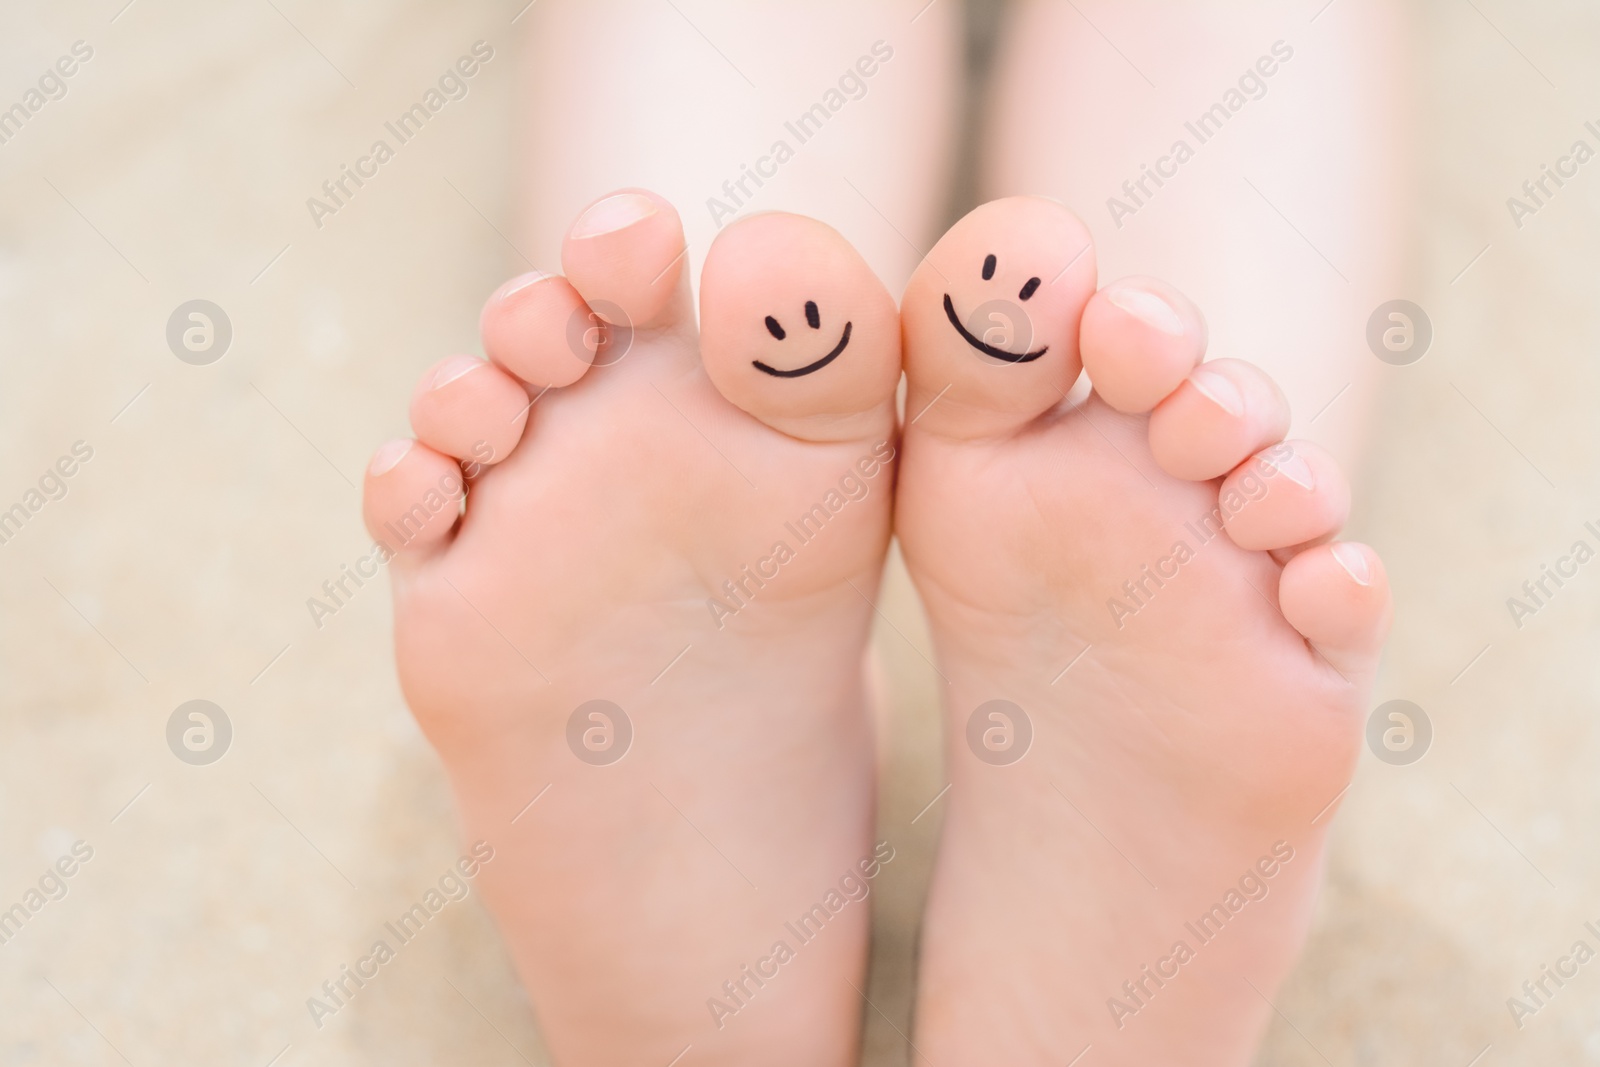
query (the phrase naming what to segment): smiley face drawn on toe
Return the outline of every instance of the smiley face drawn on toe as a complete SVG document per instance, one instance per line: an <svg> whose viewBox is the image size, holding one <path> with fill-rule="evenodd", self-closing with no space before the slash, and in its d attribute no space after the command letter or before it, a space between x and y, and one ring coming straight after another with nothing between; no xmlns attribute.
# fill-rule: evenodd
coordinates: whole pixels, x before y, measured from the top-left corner
<svg viewBox="0 0 1600 1067"><path fill-rule="evenodd" d="M946 316L953 327L968 345L985 355L1012 364L1029 363L1042 357L1049 349L1048 344L1035 350L1016 353L984 341L969 330L956 312L951 294L947 291L942 298ZM1041 279L1035 276L1028 279L1018 293L1018 300L1027 301L1036 293L1041 284ZM982 276L985 281L993 280L997 265L997 256L991 252L985 258L982 269Z"/></svg>
<svg viewBox="0 0 1600 1067"><path fill-rule="evenodd" d="M761 372L778 378L797 378L819 371L835 360L849 344L853 326L852 321L846 321L838 342L827 354L813 362L798 368L787 370L779 369L759 360L752 360L752 365ZM808 326L813 329L820 329L821 324L819 308L814 301L806 301L804 310ZM786 340L787 332L775 317L769 315L764 318L768 333L780 342Z"/></svg>

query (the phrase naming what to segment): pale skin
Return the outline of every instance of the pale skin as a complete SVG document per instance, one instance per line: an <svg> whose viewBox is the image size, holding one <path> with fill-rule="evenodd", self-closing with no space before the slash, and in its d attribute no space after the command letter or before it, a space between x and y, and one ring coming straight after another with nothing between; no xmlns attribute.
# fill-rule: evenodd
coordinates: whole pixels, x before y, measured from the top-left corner
<svg viewBox="0 0 1600 1067"><path fill-rule="evenodd" d="M1264 0L1193 3L1128 0L1092 11L1097 33L1074 6L1051 0L1016 0L1003 30L985 117L978 192L985 199L1022 193L1050 194L1082 214L1096 239L1104 275L1153 274L1181 287L1209 312L1214 350L1257 363L1274 376L1293 405L1293 434L1316 441L1347 465L1358 463L1379 365L1362 341L1366 319L1378 304L1405 294L1403 254L1411 224L1404 211L1410 129L1406 5L1370 1L1293 9ZM1241 107L1204 143L1187 127L1231 89ZM1170 153L1180 138L1195 154L1180 166ZM1159 187L1148 175L1157 164L1170 175ZM1135 213L1112 215L1111 197Z"/></svg>
<svg viewBox="0 0 1600 1067"><path fill-rule="evenodd" d="M861 654L890 527L892 464L858 464L903 448L895 520L950 683L950 809L926 927L917 1041L954 1062L1043 1062L1108 1026L1104 994L1122 972L1166 951L1180 915L1197 915L1279 840L1296 852L1237 935L1216 946L1115 1045L1130 1063L1203 1040L1208 1063L1236 1062L1253 1043L1266 1011L1245 986L1204 978L1211 970L1275 989L1300 942L1321 853L1319 817L1346 782L1389 605L1381 564L1365 546L1326 543L1343 521L1349 494L1335 463L1313 445L1275 446L1289 420L1280 392L1248 363L1205 364L1200 313L1167 286L1136 278L1098 291L1083 225L1051 201L995 201L956 225L913 278L901 317L863 262L832 229L799 217L769 213L731 227L708 255L696 338L671 206L633 191L600 201L575 224L563 257L567 275L515 280L484 308L487 363L447 360L425 377L412 406L421 440L384 446L367 475L367 519L375 537L391 535L478 441L490 446L458 527L449 508L423 522L395 559L397 657L407 698L452 775L467 831L498 849L483 882L560 1062L621 1062L694 1044L703 1062L851 1063L863 964L865 910L848 911L731 1019L708 1016L705 1003L871 849L872 754ZM1033 361L1014 363L976 351L947 319L942 296L963 307L1045 276L1026 302ZM996 697L1016 701L1036 725L1032 752L1013 767L981 765L964 746L967 712ZM594 698L616 701L634 721L634 749L603 769L576 759L566 733L571 712ZM851 473L870 488L739 599L724 588ZM1215 534L1130 616L1113 608L1118 575L1136 575L1219 507ZM635 330L627 353L571 351L563 328L580 298L624 310ZM912 423L898 449L893 402L903 333ZM849 322L851 341L837 359L799 379L762 373L811 366ZM1083 362L1104 389L1078 408L1063 403ZM779 341L764 318L816 303L818 326L802 310Z"/></svg>
<svg viewBox="0 0 1600 1067"><path fill-rule="evenodd" d="M1240 361L1203 362L1206 329L1199 311L1171 287L1137 276L1094 290L1095 270L1083 225L1053 202L1018 197L979 207L940 241L913 279L902 306L910 412L924 412L906 431L895 527L931 622L942 672L949 678L946 767L954 784L924 929L915 1043L934 1063L1063 1063L1092 1043L1099 1063L1244 1064L1271 1009L1265 1003L1299 951L1319 871L1328 809L1347 783L1390 606L1381 564L1369 547L1330 541L1345 518L1349 490L1331 457L1308 442L1279 443L1290 419L1281 391L1258 369ZM1021 365L977 357L947 321L939 298L948 291L958 309L1057 274L1024 304L1039 359ZM1033 747L1014 766L985 765L967 742L967 717L994 698L1017 703L1032 721ZM1273 876L1268 896L1205 948L1186 929L1281 840L1295 853ZM1198 953L1146 1006L1120 989L1183 939ZM1096 391L1081 405L1064 404L1081 360ZM1140 1009L1133 1018L1107 1007L1112 995ZM980 277L987 254L999 261L992 280Z"/></svg>
<svg viewBox="0 0 1600 1067"><path fill-rule="evenodd" d="M730 228L708 262L696 331L677 213L661 198L633 191L603 200L579 219L562 255L566 276L516 280L491 299L483 314L490 359L439 386L427 375L412 404L420 441L382 450L367 478L367 523L380 539L481 439L490 442L491 464L472 485L458 530L443 511L394 560L397 660L406 697L451 774L467 834L492 842L498 855L481 877L559 1063L629 1063L647 1055L666 1062L691 1043L702 1062L849 1063L865 959L866 908L845 911L733 1018L715 1019L706 1002L761 958L840 876L872 856L873 748L861 667L871 607L890 533L900 328L892 299L853 250L828 227L794 216L766 215ZM612 700L631 718L635 739L623 759L604 767L581 762L567 741L568 718L581 703ZM636 326L628 352L603 343L592 367L568 346L566 326L580 299L623 309ZM828 350L848 320L852 343L825 372L790 381L761 373L751 365L752 341L772 366L803 366ZM784 529L833 492L848 500L807 545ZM770 575L736 602L722 586L750 566ZM783 343L765 331L767 314L791 324ZM793 559L760 566L786 540ZM806 325L805 302L818 304L818 329Z"/></svg>
<svg viewBox="0 0 1600 1067"><path fill-rule="evenodd" d="M488 300L481 320L486 361L455 355L423 375L410 411L417 441L384 444L366 476L366 521L381 541L413 517L393 566L398 666L406 696L452 779L467 837L495 844L481 880L557 1063L853 1064L858 1054L868 907L848 904L788 959L773 958L786 926L873 856L874 744L863 653L889 536L898 536L932 627L946 694L948 806L923 935L913 1046L931 1063L1064 1064L1092 1044L1094 1063L1246 1064L1305 934L1335 800L1347 782L1390 608L1383 566L1371 548L1336 541L1349 491L1331 454L1295 439L1284 389L1248 362L1208 359L1206 318L1173 286L1141 275L1101 285L1089 229L1056 202L1017 196L983 206L931 243L939 192L923 163L948 151L948 130L936 118L881 104L852 130L875 173L906 185L891 227L854 192L804 205L849 235L797 215L762 214L715 231L683 194L690 241L669 197L634 188L583 205L577 189L600 175L656 168L675 192L716 188L727 165L695 163L696 151L629 154L629 130L668 120L705 70L678 87L614 85L586 106L539 113L535 142L576 121L607 129L582 174L553 160L531 164L527 248L558 250L562 274L515 278ZM616 27L600 4L532 9L533 82L563 77L561 41ZM1008 765L982 761L967 741L970 716L994 699L1022 708L1033 734L1026 756ZM633 741L615 763L585 763L568 740L573 711L598 698L625 709ZM899 45L895 61L933 87L954 79L954 17L940 4L917 22L922 48ZM868 44L879 29L844 5L818 4L807 17ZM414 510L466 461L476 464L464 504ZM717 42L742 58L763 35L732 7ZM1230 894L1246 903L1204 944L1185 928ZM802 545L790 526L821 503L829 517ZM764 87L786 78L803 100L808 79L764 66ZM974 317L991 300L1010 305L1010 320ZM591 306L627 331L589 329Z"/></svg>

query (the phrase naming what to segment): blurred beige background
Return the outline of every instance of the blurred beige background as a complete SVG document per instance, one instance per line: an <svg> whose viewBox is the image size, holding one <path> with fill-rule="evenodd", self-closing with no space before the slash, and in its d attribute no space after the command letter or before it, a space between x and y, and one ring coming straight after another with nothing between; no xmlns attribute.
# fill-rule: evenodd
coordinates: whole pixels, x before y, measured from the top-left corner
<svg viewBox="0 0 1600 1067"><path fill-rule="evenodd" d="M504 953L475 896L451 906L320 1031L304 1003L458 855L443 777L401 703L392 671L386 589L372 582L318 629L305 602L365 549L356 486L372 445L400 432L415 375L447 350L475 351L479 301L524 260L516 249L511 139L518 0L322 5L303 0L17 0L0 11L0 109L15 103L79 40L94 54L0 151L0 507L16 504L80 440L93 454L0 550L0 910L22 900L56 858L81 839L94 854L0 951L0 1064L544 1064L547 1060ZM1329 878L1308 955L1281 996L1261 1064L1600 1064L1600 963L1584 968L1519 1032L1505 1002L1600 919L1599 565L1586 567L1519 630L1505 602L1600 520L1596 417L1600 401L1600 161L1590 162L1519 229L1504 202L1600 120L1600 11L1589 3L1429 0L1416 3L1416 198L1397 241L1416 252L1408 291L1434 322L1433 349L1414 366L1381 368L1378 419L1351 532L1383 550L1397 591L1398 619L1376 700L1412 699L1431 717L1433 748L1411 767L1365 758L1336 825ZM887 582L879 647L893 675L895 739L880 820L904 856L879 881L867 1061L903 1064L917 918L939 812L911 821L940 790L934 693L916 603L898 570ZM480 38L496 55L432 123L320 230L304 205L324 180ZM215 301L233 324L230 350L209 367L179 362L164 339L172 310L195 297ZM212 766L185 765L166 746L168 716L190 699L215 701L233 724L230 750ZM1315 0L1286 18L1340 18Z"/></svg>

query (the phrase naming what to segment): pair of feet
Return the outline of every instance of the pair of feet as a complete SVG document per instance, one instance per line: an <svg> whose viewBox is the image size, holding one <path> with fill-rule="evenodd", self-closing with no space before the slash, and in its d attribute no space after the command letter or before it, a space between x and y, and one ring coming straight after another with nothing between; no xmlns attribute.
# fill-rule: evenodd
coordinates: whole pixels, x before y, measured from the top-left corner
<svg viewBox="0 0 1600 1067"><path fill-rule="evenodd" d="M1245 1063L1309 923L1330 808L1347 784L1390 604L1382 566L1370 548L1332 541L1349 505L1343 476L1314 445L1281 442L1289 417L1277 387L1250 364L1203 360L1206 326L1186 298L1149 278L1099 288L1087 229L1056 203L1023 197L980 206L937 243L896 305L853 249L829 227L794 215L757 215L727 227L706 256L696 330L677 213L657 196L629 191L597 201L573 225L561 251L566 276L523 276L491 296L481 321L488 361L452 356L425 374L411 405L418 440L383 445L366 475L366 523L393 551L397 655L405 695L450 775L467 835L495 847L479 878L560 1064L850 1064L858 1053L870 883L895 844L874 839L875 758L864 652L890 532L896 533L930 619L946 694L948 809L925 920L913 1047L932 1065L1090 1063ZM1095 392L1068 400L1085 367ZM906 374L905 426L895 400Z"/></svg>

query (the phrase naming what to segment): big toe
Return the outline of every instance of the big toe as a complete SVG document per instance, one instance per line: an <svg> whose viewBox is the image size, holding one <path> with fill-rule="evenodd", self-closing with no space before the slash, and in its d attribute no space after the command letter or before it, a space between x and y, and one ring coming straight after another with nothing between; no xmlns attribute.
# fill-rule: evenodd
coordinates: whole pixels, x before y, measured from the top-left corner
<svg viewBox="0 0 1600 1067"><path fill-rule="evenodd" d="M1078 325L1096 283L1096 262L1089 231L1075 215L1055 202L1037 197L1011 197L979 206L954 225L939 241L915 271L902 300L902 322L908 383L907 418L922 430L962 439L1008 434L1062 401L1082 370Z"/></svg>
<svg viewBox="0 0 1600 1067"><path fill-rule="evenodd" d="M736 406L778 430L800 439L822 441L852 440L889 434L894 424L894 399L900 374L900 326L893 299L856 250L833 229L815 220L791 214L773 213L749 217L723 231L708 252L701 279L701 350L706 372L721 393Z"/></svg>

